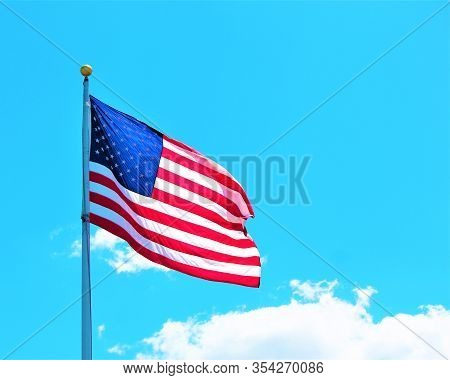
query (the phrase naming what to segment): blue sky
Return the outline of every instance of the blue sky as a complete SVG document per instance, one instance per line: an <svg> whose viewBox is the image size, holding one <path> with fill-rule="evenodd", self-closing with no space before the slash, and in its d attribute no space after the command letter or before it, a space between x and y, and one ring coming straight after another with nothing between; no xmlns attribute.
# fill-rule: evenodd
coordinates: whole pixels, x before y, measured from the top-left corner
<svg viewBox="0 0 450 380"><path fill-rule="evenodd" d="M0 5L2 94L0 104L3 138L3 259L1 269L0 355L5 355L80 295L80 259L70 256L72 243L80 237L82 79L77 62L91 63L98 78L91 79L91 93L104 102L142 119L144 114L164 132L212 156L231 154L244 157L256 155L441 7L444 2L379 2L180 2L96 3L10 2L5 3L74 59L70 59L5 7ZM106 350L117 344L132 346L161 329L166 320L185 321L192 317L208 319L212 314L282 305L291 299L290 281L340 280L337 296L348 301L354 298L351 284L315 256L270 218L267 214L308 245L358 286L377 288L374 298L390 312L415 314L419 305L438 304L450 309L448 282L450 271L449 246L449 135L450 97L449 58L450 12L448 7L427 22L261 156L312 156L304 180L312 204L256 204L256 218L246 224L267 262L263 265L262 286L258 290L204 281L173 272L151 270L111 275L93 291L93 326L106 325L101 338L94 334L94 359L117 358ZM79 358L80 304L76 304L13 354L12 358ZM103 249L92 253L92 280L93 284L111 271L111 250ZM369 310L377 321L387 314L374 304ZM130 349L123 357L134 357L138 348ZM248 180L248 192L256 191ZM273 177L274 185L284 179Z"/></svg>

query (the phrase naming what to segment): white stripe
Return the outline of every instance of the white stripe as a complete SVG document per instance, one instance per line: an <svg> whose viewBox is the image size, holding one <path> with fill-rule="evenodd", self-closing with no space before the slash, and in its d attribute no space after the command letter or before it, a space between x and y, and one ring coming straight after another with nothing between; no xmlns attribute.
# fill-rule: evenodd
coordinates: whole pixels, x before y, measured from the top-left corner
<svg viewBox="0 0 450 380"><path fill-rule="evenodd" d="M90 171L103 175L113 181L120 190L123 195L130 201L149 209L164 213L168 215L186 220L201 226L204 226L210 229L228 236L234 239L245 239L246 237L242 231L230 230L206 218L171 205L136 193L123 187L117 180L111 170L102 165L91 162L90 165ZM91 189L101 185L94 182L90 182ZM101 194L100 190L96 192Z"/></svg>
<svg viewBox="0 0 450 380"><path fill-rule="evenodd" d="M210 177L204 175L198 172L185 167L164 157L161 157L160 166L161 167L171 172L194 182L218 193L232 201L239 209L242 215L247 217L250 216L250 212L245 201L240 193L227 187Z"/></svg>
<svg viewBox="0 0 450 380"><path fill-rule="evenodd" d="M162 256L164 256L178 262L195 267L226 273L248 276L260 277L260 266L250 266L231 263L226 263L203 258L196 256L184 253L165 247L147 239L141 235L125 220L118 214L111 210L96 204L91 204L91 213L109 220L125 229L139 244L152 251Z"/></svg>
<svg viewBox="0 0 450 380"><path fill-rule="evenodd" d="M112 200L123 208L125 212L131 216L136 223L148 230L176 240L182 242L220 253L238 257L246 257L259 256L256 247L246 248L241 248L221 243L217 241L183 231L177 229L175 224L172 226L168 226L149 219L147 219L135 213L115 192L104 186L91 182L91 191L102 195Z"/></svg>

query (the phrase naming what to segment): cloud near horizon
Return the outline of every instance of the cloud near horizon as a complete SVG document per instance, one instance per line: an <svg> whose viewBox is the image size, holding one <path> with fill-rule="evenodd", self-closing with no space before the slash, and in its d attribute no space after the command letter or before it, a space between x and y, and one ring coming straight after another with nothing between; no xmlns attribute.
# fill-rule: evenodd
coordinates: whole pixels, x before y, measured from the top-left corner
<svg viewBox="0 0 450 380"><path fill-rule="evenodd" d="M130 347L130 346L122 344L117 344L107 349L107 352L111 354L115 354L121 356L125 354Z"/></svg>
<svg viewBox="0 0 450 380"><path fill-rule="evenodd" d="M450 311L439 305L421 307L421 311L416 314L398 314L394 317L386 316L376 323L369 312L370 298L377 291L371 287L354 290L355 302L350 302L334 296L334 290L338 284L337 280L316 282L293 280L290 283L292 297L289 303L281 306L264 307L249 311L236 311L214 315L203 321L192 318L185 321L167 321L158 332L142 341L145 348L135 356L138 360L147 358L156 359L442 359L442 356L399 322L399 320L446 357L450 356Z"/></svg>

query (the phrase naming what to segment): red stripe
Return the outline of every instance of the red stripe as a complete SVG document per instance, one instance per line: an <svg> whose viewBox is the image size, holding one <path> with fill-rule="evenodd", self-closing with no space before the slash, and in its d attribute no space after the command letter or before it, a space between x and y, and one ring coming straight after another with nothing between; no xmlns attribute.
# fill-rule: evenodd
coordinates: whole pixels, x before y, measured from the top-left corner
<svg viewBox="0 0 450 380"><path fill-rule="evenodd" d="M234 202L226 197L217 192L195 182L165 169L160 166L158 170L157 177L188 190L201 196L221 206L233 215L239 218L241 217L245 217Z"/></svg>
<svg viewBox="0 0 450 380"><path fill-rule="evenodd" d="M182 166L206 176L213 179L224 186L239 193L247 206L249 211L252 216L254 215L252 207L250 202L245 192L238 182L229 176L216 170L211 167L204 165L179 154L170 150L171 149L163 146L162 155L163 157Z"/></svg>
<svg viewBox="0 0 450 380"><path fill-rule="evenodd" d="M214 271L183 264L156 253L150 250L138 242L124 229L111 221L91 213L90 218L91 222L98 226L123 239L137 252L151 261L186 274L212 281L236 284L251 287L259 287L260 283L260 277L238 275Z"/></svg>
<svg viewBox="0 0 450 380"><path fill-rule="evenodd" d="M195 214L207 219L223 227L231 230L242 231L244 226L240 223L232 222L227 220L217 213L198 204L185 199L164 191L157 188L153 188L152 197L154 199L181 209Z"/></svg>
<svg viewBox="0 0 450 380"><path fill-rule="evenodd" d="M113 191L137 214L145 218L168 226L172 226L182 231L193 234L228 245L240 248L248 248L255 247L254 242L243 234L243 239L235 239L229 236L195 223L190 222L143 206L132 201L126 197L115 182L109 178L103 175L90 172L90 180L109 188ZM90 192L96 197L98 194Z"/></svg>
<svg viewBox="0 0 450 380"><path fill-rule="evenodd" d="M260 260L258 256L246 257L238 257L218 252L181 241L153 231L149 230L137 223L135 219L118 204L110 199L95 193L90 193L90 201L100 205L115 212L123 218L141 235L147 239L166 247L184 253L220 262L254 266L260 266Z"/></svg>

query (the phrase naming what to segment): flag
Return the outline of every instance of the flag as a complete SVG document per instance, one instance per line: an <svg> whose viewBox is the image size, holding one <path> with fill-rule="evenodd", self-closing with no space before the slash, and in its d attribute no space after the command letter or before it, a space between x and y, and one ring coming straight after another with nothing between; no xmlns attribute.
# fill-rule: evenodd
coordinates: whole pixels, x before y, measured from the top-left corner
<svg viewBox="0 0 450 380"><path fill-rule="evenodd" d="M209 280L237 284L252 287L259 287L261 268L259 253L244 224L247 218L254 216L253 209L243 188L225 169L192 148L163 134L144 123L111 107L91 96L91 139L89 168L90 190L90 222L125 240L137 253L154 262L174 270L193 276Z"/></svg>

